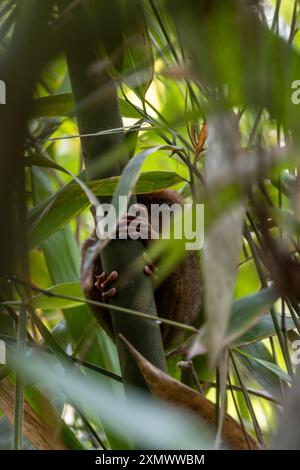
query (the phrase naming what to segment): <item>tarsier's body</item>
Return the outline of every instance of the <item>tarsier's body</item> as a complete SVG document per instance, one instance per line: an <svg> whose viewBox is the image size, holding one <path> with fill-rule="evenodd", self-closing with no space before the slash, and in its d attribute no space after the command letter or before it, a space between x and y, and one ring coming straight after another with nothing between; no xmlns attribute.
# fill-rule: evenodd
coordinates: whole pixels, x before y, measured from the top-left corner
<svg viewBox="0 0 300 470"><path fill-rule="evenodd" d="M155 299L157 308L158 316L170 319L187 324L193 324L200 312L202 300L199 260L196 252L189 252L185 258L159 287L155 291ZM107 275L103 271L100 257L98 257L94 265L94 270L82 280L82 285L85 295L90 299L103 302L112 297L117 296L117 290L114 286L114 282L118 279L118 273L115 271ZM166 204L170 206L176 203L182 205L184 201L177 192L170 190L165 190L137 196L138 203L145 205L149 214L151 204ZM113 333L112 322L109 311L100 307L92 306L93 312L100 323L109 335L113 338ZM162 325L162 335L165 347L170 346L180 331L176 328ZM86 241L83 247L82 254L83 260L88 247L97 241L94 235ZM146 275L153 275L153 267L151 263L146 265L144 271ZM146 245L151 242L152 239L144 241Z"/></svg>

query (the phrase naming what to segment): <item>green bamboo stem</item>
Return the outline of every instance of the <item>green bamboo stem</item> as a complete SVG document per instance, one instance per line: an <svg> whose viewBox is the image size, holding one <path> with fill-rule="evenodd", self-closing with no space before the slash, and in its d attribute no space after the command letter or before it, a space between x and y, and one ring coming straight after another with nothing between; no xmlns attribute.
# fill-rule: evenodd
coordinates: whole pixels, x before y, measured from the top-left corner
<svg viewBox="0 0 300 470"><path fill-rule="evenodd" d="M97 76L89 74L92 64L96 64L97 58L94 45L85 36L80 49L67 51L67 58L69 71L76 108L76 113L80 134L93 133L105 129L122 127L122 121L119 109L117 90L114 82L103 72L98 72ZM150 320L130 316L126 316L112 309L111 313L122 372L125 384L148 389L143 378L132 358L118 339L120 333L144 356L152 363L161 369L166 371L166 366L159 324ZM156 308L151 281L141 270L133 279L124 279L122 273L126 272L128 265L142 254L143 246L140 241L124 240L113 240L104 250L101 256L103 267L106 273L116 269L119 273L119 287L117 296L110 304L156 316ZM96 179L113 176L120 174L128 159L124 138L124 132L116 134L86 138L81 139L82 148L88 179ZM117 146L122 154L122 164L107 171L101 171L101 165L96 165L107 152ZM103 95L100 103L92 109L81 105L94 93L100 89L108 91ZM83 13L80 6L72 11L72 18L68 19L74 22L74 30L80 29L80 24L83 20Z"/></svg>

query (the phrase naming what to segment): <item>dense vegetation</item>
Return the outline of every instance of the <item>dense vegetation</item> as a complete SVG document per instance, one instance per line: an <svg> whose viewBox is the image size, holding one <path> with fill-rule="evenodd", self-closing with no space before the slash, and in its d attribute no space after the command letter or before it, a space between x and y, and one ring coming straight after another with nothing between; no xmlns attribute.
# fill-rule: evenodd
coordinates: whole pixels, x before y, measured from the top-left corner
<svg viewBox="0 0 300 470"><path fill-rule="evenodd" d="M0 365L0 448L79 449L120 449L141 448L196 449L227 446L234 448L299 448L300 383L295 376L298 356L300 303L299 188L300 110L295 80L300 80L299 1L247 1L185 0L81 0L1 0L0 5L0 78L6 86L6 104L0 104L0 208L2 223L0 239L0 349L5 343L7 364ZM183 332L180 342L163 352L159 328L166 320L156 318L151 282L135 278L134 292L143 291L143 301L125 292L114 303L113 317L116 336L120 333L117 347L94 318L80 287L81 245L95 228L91 209L111 198L116 205L119 195L134 195L169 188L177 189L189 203L205 205L205 247L199 251L203 288L203 307L194 326L173 324ZM186 240L160 240L150 247L149 256L157 263L159 280L163 281L182 259ZM125 248L119 240L115 250L106 245L101 255L108 270L130 266L139 271L143 249L135 242Z"/></svg>

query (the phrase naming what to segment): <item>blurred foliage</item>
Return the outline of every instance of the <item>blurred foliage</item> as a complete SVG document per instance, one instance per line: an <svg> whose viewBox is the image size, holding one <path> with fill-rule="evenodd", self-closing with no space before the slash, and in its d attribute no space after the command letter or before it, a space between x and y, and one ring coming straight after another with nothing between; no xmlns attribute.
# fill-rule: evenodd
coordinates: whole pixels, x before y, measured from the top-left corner
<svg viewBox="0 0 300 470"><path fill-rule="evenodd" d="M25 402L43 392L52 408L64 421L62 440L68 448L128 449L136 444L143 448L203 448L214 445L207 425L175 408L164 405L164 412L146 396L133 392L129 403L125 404L116 346L93 317L80 289L80 246L93 230L90 195L116 197L120 194L142 193L173 187L190 202L205 204L205 237L208 242L198 254L203 271L204 300L197 324L173 350L166 352L169 375L217 404L220 427L224 416L221 403L227 398L227 412L264 447L269 446L276 431L278 413L295 371L291 358L292 344L300 333L299 158L299 105L292 103L292 81L300 79L300 9L297 1L249 1L153 0L137 2L84 0L85 16L81 31L70 31L68 11L76 8L76 2L52 2L49 23L49 54L46 43L41 44L45 54L34 81L32 101L24 105L24 131L16 118L16 134L22 145L16 152L24 179L22 191L15 183L5 196L15 218L8 220L18 236L3 238L4 243L13 244L15 253L20 253L21 239L28 247L30 286L21 283L26 278L19 258L13 272L1 266L0 340L6 341L9 366L26 371ZM123 129L96 129L101 136L125 131L130 160L121 176L86 182L85 173L66 58L62 49L62 38L79 50L89 33L98 46L99 59L88 73L96 75L104 70L116 81ZM0 4L0 64L13 64L17 25L15 19L19 1L3 0ZM157 242L149 251L163 277L167 276L183 258L185 240L170 239ZM21 305L31 297L26 324L26 360L15 361L16 343L23 343L16 326L22 322ZM0 403L0 448L11 448L17 432L8 422ZM117 147L100 158L100 173L117 166L122 150ZM96 95L81 105L101 113L101 101L110 90L100 85ZM18 191L26 200L27 229L16 224L20 213L15 199ZM43 403L36 400L33 408L40 417ZM13 72L27 77L22 62ZM225 350L229 352L226 365L218 360ZM30 436L25 435L24 448L31 448ZM241 211L239 223L232 216L237 209ZM208 139L201 141L208 123ZM225 388L220 385L222 374L226 379ZM237 138L230 122L239 129Z"/></svg>

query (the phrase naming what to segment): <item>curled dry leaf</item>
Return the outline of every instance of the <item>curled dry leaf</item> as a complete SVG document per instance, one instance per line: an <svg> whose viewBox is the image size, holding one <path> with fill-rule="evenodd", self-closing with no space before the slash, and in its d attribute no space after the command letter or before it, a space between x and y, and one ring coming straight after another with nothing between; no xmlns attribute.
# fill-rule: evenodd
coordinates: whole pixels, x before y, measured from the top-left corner
<svg viewBox="0 0 300 470"><path fill-rule="evenodd" d="M68 450L68 448L58 435L60 426L59 425L60 418L54 414L54 410L49 408L51 405L46 398L43 409L43 413L45 420L40 417L26 400L24 403L24 422L23 429L24 435L33 445L37 450ZM0 407L4 412L11 424L14 422L14 385L7 377L0 382Z"/></svg>
<svg viewBox="0 0 300 470"><path fill-rule="evenodd" d="M171 404L184 408L203 420L212 425L216 423L216 415L215 404L199 393L178 381L156 367L149 362L122 336L120 337L128 349L138 366L150 390L154 396ZM259 449L258 444L247 432L243 430L240 424L228 414L225 414L222 432L222 438L229 447L236 450L240 450Z"/></svg>

